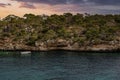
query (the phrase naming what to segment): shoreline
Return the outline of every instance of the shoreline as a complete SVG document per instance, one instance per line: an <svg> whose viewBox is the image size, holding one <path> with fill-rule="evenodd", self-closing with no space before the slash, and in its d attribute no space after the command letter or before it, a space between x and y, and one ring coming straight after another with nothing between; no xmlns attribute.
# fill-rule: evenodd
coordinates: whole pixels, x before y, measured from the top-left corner
<svg viewBox="0 0 120 80"><path fill-rule="evenodd" d="M17 52L15 51L22 52L28 52L26 51L35 52L42 52L55 51L64 51L77 52L82 52L95 53L109 53L114 52L112 53L120 52L120 49L106 50L87 50L73 49L52 49L40 50L36 50L22 49L16 49L12 50L11 48L11 50L7 49L6 50L4 49L0 49L0 51L4 51L8 52L6 51L13 52Z"/></svg>

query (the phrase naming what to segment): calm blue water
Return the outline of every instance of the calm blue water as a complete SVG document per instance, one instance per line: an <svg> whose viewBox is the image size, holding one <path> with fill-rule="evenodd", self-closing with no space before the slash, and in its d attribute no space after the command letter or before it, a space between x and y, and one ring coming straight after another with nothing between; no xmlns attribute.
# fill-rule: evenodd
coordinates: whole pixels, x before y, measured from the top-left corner
<svg viewBox="0 0 120 80"><path fill-rule="evenodd" d="M59 51L55 51L51 52L40 52L34 53L30 56L31 55L26 55L19 57L1 57L0 60L0 80L120 80L120 55L118 54L110 54L110 56L108 52L107 54L101 53L100 54L98 53L94 54L90 53L84 53L82 54L78 52ZM85 54L87 55L82 55Z"/></svg>

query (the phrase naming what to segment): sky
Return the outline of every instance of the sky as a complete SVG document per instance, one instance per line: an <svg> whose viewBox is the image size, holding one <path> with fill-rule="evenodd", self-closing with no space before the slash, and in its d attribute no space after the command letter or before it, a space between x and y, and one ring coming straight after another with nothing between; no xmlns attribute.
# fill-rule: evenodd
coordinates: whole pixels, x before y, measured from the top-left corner
<svg viewBox="0 0 120 80"><path fill-rule="evenodd" d="M80 14L84 13L97 14L119 14L120 12L120 0L0 0L0 18L4 17L10 14L13 14L21 17L25 14L32 13L37 15L48 14L46 15L57 14L61 14L69 12L74 14L77 13L82 13Z"/></svg>

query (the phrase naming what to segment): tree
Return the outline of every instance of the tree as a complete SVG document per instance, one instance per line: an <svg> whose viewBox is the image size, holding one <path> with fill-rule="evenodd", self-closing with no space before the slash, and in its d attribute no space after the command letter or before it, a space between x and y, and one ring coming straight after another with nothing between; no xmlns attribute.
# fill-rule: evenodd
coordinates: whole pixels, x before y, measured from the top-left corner
<svg viewBox="0 0 120 80"><path fill-rule="evenodd" d="M71 22L75 25L79 25L83 24L83 18L84 20L83 14L81 14L77 13L77 14L73 16L73 21Z"/></svg>
<svg viewBox="0 0 120 80"><path fill-rule="evenodd" d="M52 30L48 30L45 34L43 38L45 39L43 40L49 40L53 39L57 37L56 32L55 32Z"/></svg>
<svg viewBox="0 0 120 80"><path fill-rule="evenodd" d="M72 23L73 19L72 21L73 15L70 13L64 13L63 16L65 17L65 21L68 28L70 25L72 25Z"/></svg>

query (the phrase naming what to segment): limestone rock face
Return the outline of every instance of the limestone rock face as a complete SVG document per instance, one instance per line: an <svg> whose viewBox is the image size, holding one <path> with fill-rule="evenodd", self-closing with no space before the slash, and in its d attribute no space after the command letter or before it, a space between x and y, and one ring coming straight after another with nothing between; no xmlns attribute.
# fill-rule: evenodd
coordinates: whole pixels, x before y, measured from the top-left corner
<svg viewBox="0 0 120 80"><path fill-rule="evenodd" d="M75 43L71 46L74 48L79 48L79 44L77 43Z"/></svg>
<svg viewBox="0 0 120 80"><path fill-rule="evenodd" d="M57 47L69 47L70 45L68 41L63 39L59 39L57 40L56 41Z"/></svg>
<svg viewBox="0 0 120 80"><path fill-rule="evenodd" d="M36 47L43 46L45 45L44 42L38 41L36 41L35 44Z"/></svg>
<svg viewBox="0 0 120 80"><path fill-rule="evenodd" d="M70 40L66 41L68 40L62 39L50 40L42 42L43 41L37 41L35 42L35 46L30 46L23 44L25 43L13 42L7 39L4 40L6 41L0 41L0 50L45 50L43 51L52 50L60 49L67 50L72 50L87 51L103 51L110 50L108 51L116 50L120 50L120 41L118 39L113 41L105 42L104 42L100 44L87 45L90 43L88 42L87 42L82 46L80 46L78 42L73 42Z"/></svg>

